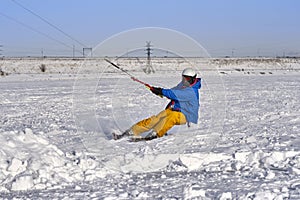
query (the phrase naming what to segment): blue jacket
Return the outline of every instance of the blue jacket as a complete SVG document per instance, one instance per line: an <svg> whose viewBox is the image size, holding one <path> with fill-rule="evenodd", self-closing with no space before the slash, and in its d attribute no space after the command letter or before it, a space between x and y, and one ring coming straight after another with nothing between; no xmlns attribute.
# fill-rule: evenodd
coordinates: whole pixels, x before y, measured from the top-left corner
<svg viewBox="0 0 300 200"><path fill-rule="evenodd" d="M196 124L198 121L198 111L200 106L199 99L199 90L201 87L201 78L198 78L192 85L188 87L184 86L181 81L176 87L169 89L162 89L162 95L166 97L172 101L168 104L167 108L172 108L172 110L174 110L182 112L185 116L187 120L187 122L191 122Z"/></svg>

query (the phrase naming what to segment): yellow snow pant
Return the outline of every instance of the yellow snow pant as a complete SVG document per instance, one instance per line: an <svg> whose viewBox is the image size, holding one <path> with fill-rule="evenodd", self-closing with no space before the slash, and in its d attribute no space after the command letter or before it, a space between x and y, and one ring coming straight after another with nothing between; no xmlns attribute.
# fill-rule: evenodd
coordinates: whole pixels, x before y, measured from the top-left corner
<svg viewBox="0 0 300 200"><path fill-rule="evenodd" d="M181 125L186 123L186 119L184 114L180 112L176 111L172 111L171 109L162 110L159 114L143 120L137 123L131 127L132 132L133 130L134 135L139 135L143 133L152 129L156 132L158 137L162 137L165 133L175 125Z"/></svg>

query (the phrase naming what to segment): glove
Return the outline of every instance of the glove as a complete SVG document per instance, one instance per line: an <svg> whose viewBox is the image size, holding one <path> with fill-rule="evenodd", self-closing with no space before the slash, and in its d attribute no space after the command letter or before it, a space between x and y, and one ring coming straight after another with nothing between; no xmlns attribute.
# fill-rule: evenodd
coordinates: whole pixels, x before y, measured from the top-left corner
<svg viewBox="0 0 300 200"><path fill-rule="evenodd" d="M162 88L155 87L151 87L150 89L153 93L157 95L162 96Z"/></svg>

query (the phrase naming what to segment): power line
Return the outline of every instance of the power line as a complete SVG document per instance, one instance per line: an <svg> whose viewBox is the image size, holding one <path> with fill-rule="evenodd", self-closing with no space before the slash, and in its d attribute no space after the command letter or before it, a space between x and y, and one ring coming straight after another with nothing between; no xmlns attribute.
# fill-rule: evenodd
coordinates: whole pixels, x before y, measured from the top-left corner
<svg viewBox="0 0 300 200"><path fill-rule="evenodd" d="M16 23L17 23L39 34L44 36L45 37L62 45L71 49L73 49L73 46L71 46L52 37L47 34L40 31L20 21L9 16L5 14L0 12L0 16L1 15L6 18L15 22ZM80 54L83 53L77 50L77 52L79 52Z"/></svg>
<svg viewBox="0 0 300 200"><path fill-rule="evenodd" d="M85 47L87 46L85 45L68 34L62 30L58 27L51 23L47 20L42 17L31 10L27 8L26 7L15 0L10 0L14 3L20 7L31 13L31 14L35 16L41 20L57 30L72 40L76 42L82 46Z"/></svg>

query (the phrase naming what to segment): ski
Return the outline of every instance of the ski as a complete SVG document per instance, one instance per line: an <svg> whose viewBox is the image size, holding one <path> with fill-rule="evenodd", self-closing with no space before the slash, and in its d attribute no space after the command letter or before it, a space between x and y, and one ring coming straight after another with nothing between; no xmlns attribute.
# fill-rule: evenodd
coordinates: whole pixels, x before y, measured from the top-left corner
<svg viewBox="0 0 300 200"><path fill-rule="evenodd" d="M129 137L129 140L128 141L132 142L147 141L157 138L157 135L155 134L151 134L151 133L145 136L135 136L131 133L130 135L130 130L127 130L121 134L118 134L114 132L112 133L112 137L114 140L118 140L123 138L124 137Z"/></svg>
<svg viewBox="0 0 300 200"><path fill-rule="evenodd" d="M130 137L129 140L130 142L134 142L147 141L152 140L158 137L156 136L144 137L138 136L134 136L136 137Z"/></svg>

